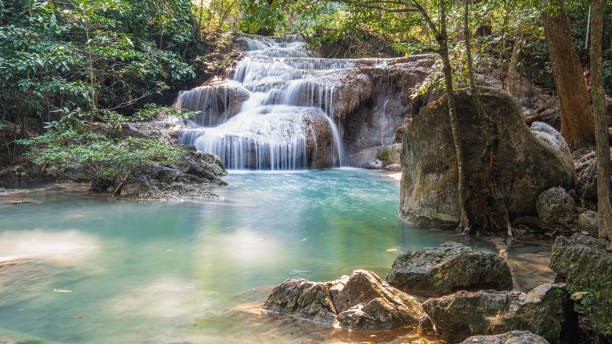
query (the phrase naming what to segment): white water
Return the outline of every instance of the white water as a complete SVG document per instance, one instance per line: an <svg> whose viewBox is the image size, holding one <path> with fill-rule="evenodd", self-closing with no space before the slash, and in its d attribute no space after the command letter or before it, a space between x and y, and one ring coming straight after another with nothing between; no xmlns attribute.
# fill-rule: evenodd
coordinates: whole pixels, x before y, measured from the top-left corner
<svg viewBox="0 0 612 344"><path fill-rule="evenodd" d="M247 48L244 58L238 63L232 79L200 87L181 93L177 99L176 106L201 112L200 116L191 122L193 129L185 130L181 136L181 143L193 145L199 150L218 154L229 169L265 169L280 170L309 168L315 151L322 148L312 125L317 119L326 121L333 139L331 166L342 166L344 153L342 139L333 117L335 109L335 100L341 97L336 88L329 84L329 75L335 70L355 67L355 61L313 58L303 42L263 38L244 38Z"/></svg>

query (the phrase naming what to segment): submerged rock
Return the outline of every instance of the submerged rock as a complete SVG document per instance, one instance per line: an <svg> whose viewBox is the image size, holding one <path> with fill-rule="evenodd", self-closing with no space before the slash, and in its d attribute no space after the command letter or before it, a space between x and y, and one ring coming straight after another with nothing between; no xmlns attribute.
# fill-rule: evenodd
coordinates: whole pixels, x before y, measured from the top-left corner
<svg viewBox="0 0 612 344"><path fill-rule="evenodd" d="M424 315L420 303L413 297L392 287L372 272L361 270L356 270L349 276L343 276L338 280L327 282L312 282L302 279L288 279L273 289L264 304L264 309L318 322L328 325L338 324L343 329L359 331L368 331L389 330L404 326L418 326L419 322Z"/></svg>
<svg viewBox="0 0 612 344"><path fill-rule="evenodd" d="M581 325L597 334L612 335L612 254L606 250L611 243L602 239L597 239L580 234L575 234L569 239L561 236L556 239L552 249L551 260L551 267L557 274L557 279L567 282L569 290L575 303L574 309L578 312Z"/></svg>
<svg viewBox="0 0 612 344"><path fill-rule="evenodd" d="M534 334L528 331L512 331L502 334L496 335L474 336L468 338L460 344L550 344L547 340L540 336Z"/></svg>
<svg viewBox="0 0 612 344"><path fill-rule="evenodd" d="M552 127L538 124L532 131L525 124L517 101L502 89L482 88L482 101L487 112L494 117L500 128L500 145L497 157L497 171L496 182L503 196L511 217L536 215L536 199L541 192L553 186L571 186L574 182L574 168L568 146ZM402 164L404 175L402 180L400 213L404 217L419 224L440 227L455 227L459 220L460 212L458 205L456 160L445 99L441 98L425 107L405 129L402 156ZM461 140L464 152L464 167L468 187L480 187L479 174L483 162L480 158L485 140L468 90L458 90L455 95Z"/></svg>
<svg viewBox="0 0 612 344"><path fill-rule="evenodd" d="M537 198L536 205L538 216L543 222L550 224L556 224L567 225L575 218L576 207L574 199L561 187L553 187L541 193Z"/></svg>
<svg viewBox="0 0 612 344"><path fill-rule="evenodd" d="M409 251L398 256L392 266L391 271L386 277L386 281L395 287L403 291L429 295L442 295L451 293L458 290L475 290L487 288L505 290L512 289L512 279L510 270L503 258L491 253L485 253L459 243L447 242L438 247L424 248L415 252Z"/></svg>
<svg viewBox="0 0 612 344"><path fill-rule="evenodd" d="M523 293L516 291L494 291L490 290L474 292L460 291L454 294L428 300L422 305L425 311L435 326L442 339L451 342L459 342L472 335L493 334L499 334L514 330L530 331L543 337L552 343L560 343L564 334L563 329L567 313L567 292L564 284L545 284L535 288L528 293Z"/></svg>

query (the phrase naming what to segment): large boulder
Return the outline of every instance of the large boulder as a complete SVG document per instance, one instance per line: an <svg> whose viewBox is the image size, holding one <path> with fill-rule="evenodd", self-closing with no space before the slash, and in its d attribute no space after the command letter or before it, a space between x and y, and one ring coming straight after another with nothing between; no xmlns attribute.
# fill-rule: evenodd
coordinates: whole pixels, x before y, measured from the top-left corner
<svg viewBox="0 0 612 344"><path fill-rule="evenodd" d="M466 339L460 344L550 344L547 340L540 336L534 334L528 331L512 331L503 334L495 335L487 335L473 336Z"/></svg>
<svg viewBox="0 0 612 344"><path fill-rule="evenodd" d="M575 234L569 239L562 236L558 237L553 245L551 257L551 267L557 274L557 280L566 281L568 288L575 303L574 309L578 312L581 325L588 330L592 330L597 334L612 336L612 254L606 250L611 245L608 241L594 238L580 234Z"/></svg>
<svg viewBox="0 0 612 344"><path fill-rule="evenodd" d="M322 323L328 325L333 325L337 322L340 327L344 329L360 331L368 331L389 330L404 326L417 326L424 316L421 306L417 299L392 287L372 272L361 270L356 270L349 276L343 276L338 280L327 282L312 282L302 279L290 279L286 280L272 290L264 304L263 309Z"/></svg>
<svg viewBox="0 0 612 344"><path fill-rule="evenodd" d="M521 330L530 331L543 337L552 343L560 343L564 334L562 333L567 313L567 292L564 284L544 284L527 293L523 293L516 291L494 291L490 290L474 292L462 291L439 298L432 298L423 303L423 308L430 318L442 339L453 343L460 342L470 336L477 335L499 334L514 330Z"/></svg>
<svg viewBox="0 0 612 344"><path fill-rule="evenodd" d="M574 168L568 146L559 135L549 134L555 130L546 125L538 125L532 131L525 125L519 105L513 97L501 89L482 87L481 95L484 108L498 123L500 144L497 156L497 169L496 182L503 196L511 217L536 215L536 198L540 193L553 186L570 186L574 184ZM441 98L425 107L408 126L404 134L402 157L403 176L401 186L401 197L400 212L403 217L420 224L441 227L455 226L459 222L460 213L457 190L457 174L455 153L445 98ZM460 137L464 155L464 170L468 187L480 187L479 176L483 162L481 158L484 142L480 121L474 107L469 90L456 91L455 97Z"/></svg>
<svg viewBox="0 0 612 344"><path fill-rule="evenodd" d="M184 146L185 153L180 163L172 165L150 164L136 170L132 174L125 182L120 191L120 195L125 197L148 198L156 199L163 198L181 198L185 197L212 198L217 197L209 191L211 185L227 185L221 178L227 174L222 162L215 154L199 152L192 146ZM117 185L117 180L96 179L91 187L92 191L104 193L113 192Z"/></svg>
<svg viewBox="0 0 612 344"><path fill-rule="evenodd" d="M574 219L576 211L576 207L574 199L561 187L553 187L541 193L537 198L536 205L538 216L543 222L550 224L556 224L567 225Z"/></svg>
<svg viewBox="0 0 612 344"><path fill-rule="evenodd" d="M503 259L497 255L476 250L456 242L447 242L437 247L424 248L415 252L406 252L397 257L386 279L391 285L403 291L429 295L444 295L460 290L477 290L487 288L503 290L513 289L511 271Z"/></svg>

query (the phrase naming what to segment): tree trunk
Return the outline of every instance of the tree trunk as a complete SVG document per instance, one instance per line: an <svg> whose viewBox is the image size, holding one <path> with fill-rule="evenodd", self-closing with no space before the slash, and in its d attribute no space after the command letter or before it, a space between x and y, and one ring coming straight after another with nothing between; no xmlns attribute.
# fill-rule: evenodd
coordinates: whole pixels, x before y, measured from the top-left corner
<svg viewBox="0 0 612 344"><path fill-rule="evenodd" d="M598 206L598 219L599 237L612 240L612 211L610 201L610 190L609 186L610 170L610 150L609 139L607 130L606 103L604 91L603 76L602 53L602 42L603 20L602 0L592 0L591 29L591 38L590 59L592 74L592 103L594 119L598 169L597 182Z"/></svg>
<svg viewBox="0 0 612 344"><path fill-rule="evenodd" d="M440 46L440 53L443 65L443 70L445 86L445 91L447 99L447 104L449 112L449 118L454 146L456 155L458 180L458 194L460 209L460 221L457 229L462 232L470 232L470 225L466 211L465 194L465 176L463 162L463 150L461 144L454 94L452 78L452 69L449 58L448 49L448 39L446 27L446 10L444 0L440 0L440 31L437 36L437 40Z"/></svg>
<svg viewBox="0 0 612 344"><path fill-rule="evenodd" d="M555 84L560 103L561 119L561 133L571 147L579 147L593 142L594 132L593 118L590 111L588 89L584 78L579 59L575 50L570 30L569 21L562 7L562 0L551 0L556 14L549 10L543 12L542 17L549 57L552 67Z"/></svg>
<svg viewBox="0 0 612 344"><path fill-rule="evenodd" d="M521 50L524 37L524 31L519 27L519 35L516 40L514 44L512 53L510 61L508 68L507 83L507 91L511 94L520 98L520 74L518 73L517 66L520 55Z"/></svg>
<svg viewBox="0 0 612 344"><path fill-rule="evenodd" d="M469 4L465 0L464 7L464 32L469 84L474 104L482 127L485 143L481 157L482 166L481 170L470 178L473 187L466 191L466 208L472 228L485 232L506 232L507 236L512 236L509 214L501 193L498 189L496 181L496 158L499 145L499 129L496 120L485 111L476 82L472 60L469 24Z"/></svg>

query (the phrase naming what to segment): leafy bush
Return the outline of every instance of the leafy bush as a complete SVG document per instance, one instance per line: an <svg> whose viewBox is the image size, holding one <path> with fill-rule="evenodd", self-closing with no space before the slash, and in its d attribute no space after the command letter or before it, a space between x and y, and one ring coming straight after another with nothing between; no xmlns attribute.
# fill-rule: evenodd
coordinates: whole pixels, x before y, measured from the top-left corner
<svg viewBox="0 0 612 344"><path fill-rule="evenodd" d="M153 164L175 164L180 162L184 152L182 147L169 145L162 141L132 137L117 139L110 139L101 134L80 131L71 128L62 130L50 129L43 135L25 140L19 142L29 147L27 155L31 158L34 163L55 172L60 173L67 169L76 169L92 181L92 186L95 190L97 185L112 186L116 187L113 193L118 193L125 182L135 170Z"/></svg>

